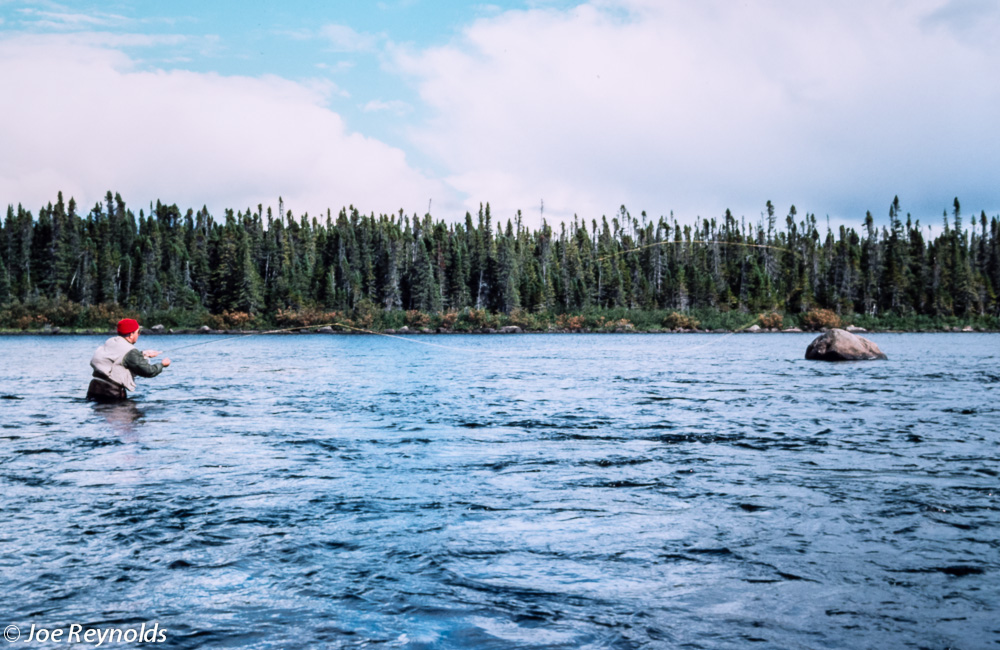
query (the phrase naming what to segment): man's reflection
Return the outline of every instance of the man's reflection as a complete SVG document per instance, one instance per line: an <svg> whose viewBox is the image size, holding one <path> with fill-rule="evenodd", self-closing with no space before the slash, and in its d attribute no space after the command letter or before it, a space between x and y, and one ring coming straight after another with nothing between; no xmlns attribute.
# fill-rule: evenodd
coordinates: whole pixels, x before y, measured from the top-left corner
<svg viewBox="0 0 1000 650"><path fill-rule="evenodd" d="M112 429L119 435L127 438L136 434L136 422L146 414L136 403L130 400L124 400L116 403L98 403L94 405L94 411L104 417Z"/></svg>

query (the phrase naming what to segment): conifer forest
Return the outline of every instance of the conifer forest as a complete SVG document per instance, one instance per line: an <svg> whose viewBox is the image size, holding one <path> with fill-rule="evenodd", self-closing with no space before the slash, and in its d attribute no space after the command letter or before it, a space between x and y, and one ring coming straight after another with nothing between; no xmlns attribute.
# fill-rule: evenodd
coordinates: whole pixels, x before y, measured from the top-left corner
<svg viewBox="0 0 1000 650"><path fill-rule="evenodd" d="M1000 312L1000 216L963 213L957 197L931 229L902 211L898 197L887 205L888 220L866 215L860 230L843 226L833 229L793 206L782 216L769 201L757 218L736 218L730 213L694 221L630 214L624 206L612 216L528 228L520 215L495 219L488 204L454 222L407 214L362 214L352 207L318 216L266 209L226 210L222 217L158 202L137 212L112 192L87 211L61 195L36 213L9 205L0 232L0 328L19 330L101 327L127 315L183 328L206 324L218 329L317 324L327 319L377 329L404 325L460 330L512 323L531 329L625 328L738 327L759 316L773 326L806 324L805 315L821 313L842 322L916 329L968 323L996 329Z"/></svg>

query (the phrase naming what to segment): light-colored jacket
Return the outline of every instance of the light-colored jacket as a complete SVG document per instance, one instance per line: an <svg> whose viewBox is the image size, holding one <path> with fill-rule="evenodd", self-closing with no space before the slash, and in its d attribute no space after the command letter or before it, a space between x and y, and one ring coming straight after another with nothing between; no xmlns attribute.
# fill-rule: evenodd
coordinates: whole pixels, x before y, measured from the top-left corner
<svg viewBox="0 0 1000 650"><path fill-rule="evenodd" d="M107 376L114 381L120 384L130 391L134 391L136 386L132 372L123 365L125 354L134 349L134 345L130 343L122 336L114 336L108 340L95 351L90 363L93 368Z"/></svg>

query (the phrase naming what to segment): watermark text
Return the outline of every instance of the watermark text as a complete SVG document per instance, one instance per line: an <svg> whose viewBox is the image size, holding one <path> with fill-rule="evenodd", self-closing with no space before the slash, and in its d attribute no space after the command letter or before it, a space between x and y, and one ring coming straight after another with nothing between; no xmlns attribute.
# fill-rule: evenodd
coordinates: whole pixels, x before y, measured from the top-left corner
<svg viewBox="0 0 1000 650"><path fill-rule="evenodd" d="M132 626L92 627L80 624L72 624L67 627L44 627L33 624L24 634L17 625L8 625L4 630L4 639L10 643L36 643L41 644L58 643L89 644L96 648L108 645L121 644L162 643L166 641L166 629L153 622L152 624L142 623L139 627Z"/></svg>

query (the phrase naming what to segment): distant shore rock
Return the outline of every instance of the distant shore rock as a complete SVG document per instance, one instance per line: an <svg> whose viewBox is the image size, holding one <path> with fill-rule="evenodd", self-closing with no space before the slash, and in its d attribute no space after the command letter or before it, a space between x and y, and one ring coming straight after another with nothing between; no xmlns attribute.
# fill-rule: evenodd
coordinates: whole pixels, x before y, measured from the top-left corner
<svg viewBox="0 0 1000 650"><path fill-rule="evenodd" d="M324 326L317 329L317 333L322 333L326 334L333 333L334 331L332 327L330 326Z"/></svg>
<svg viewBox="0 0 1000 650"><path fill-rule="evenodd" d="M801 333L803 330L799 328L793 327L789 328L787 328L782 330L782 332L787 333Z"/></svg>
<svg viewBox="0 0 1000 650"><path fill-rule="evenodd" d="M762 328L757 324L755 324L751 326L745 331L752 333L758 333L762 331Z"/></svg>
<svg viewBox="0 0 1000 650"><path fill-rule="evenodd" d="M850 325L845 328L847 332L854 333L865 333L868 331L864 328L852 325Z"/></svg>
<svg viewBox="0 0 1000 650"><path fill-rule="evenodd" d="M514 325L507 325L499 329L500 333L505 334L519 334L523 331L521 327Z"/></svg>
<svg viewBox="0 0 1000 650"><path fill-rule="evenodd" d="M825 332L811 342L806 351L805 358L809 360L838 361L887 359L886 355L871 341L842 329L832 329Z"/></svg>

